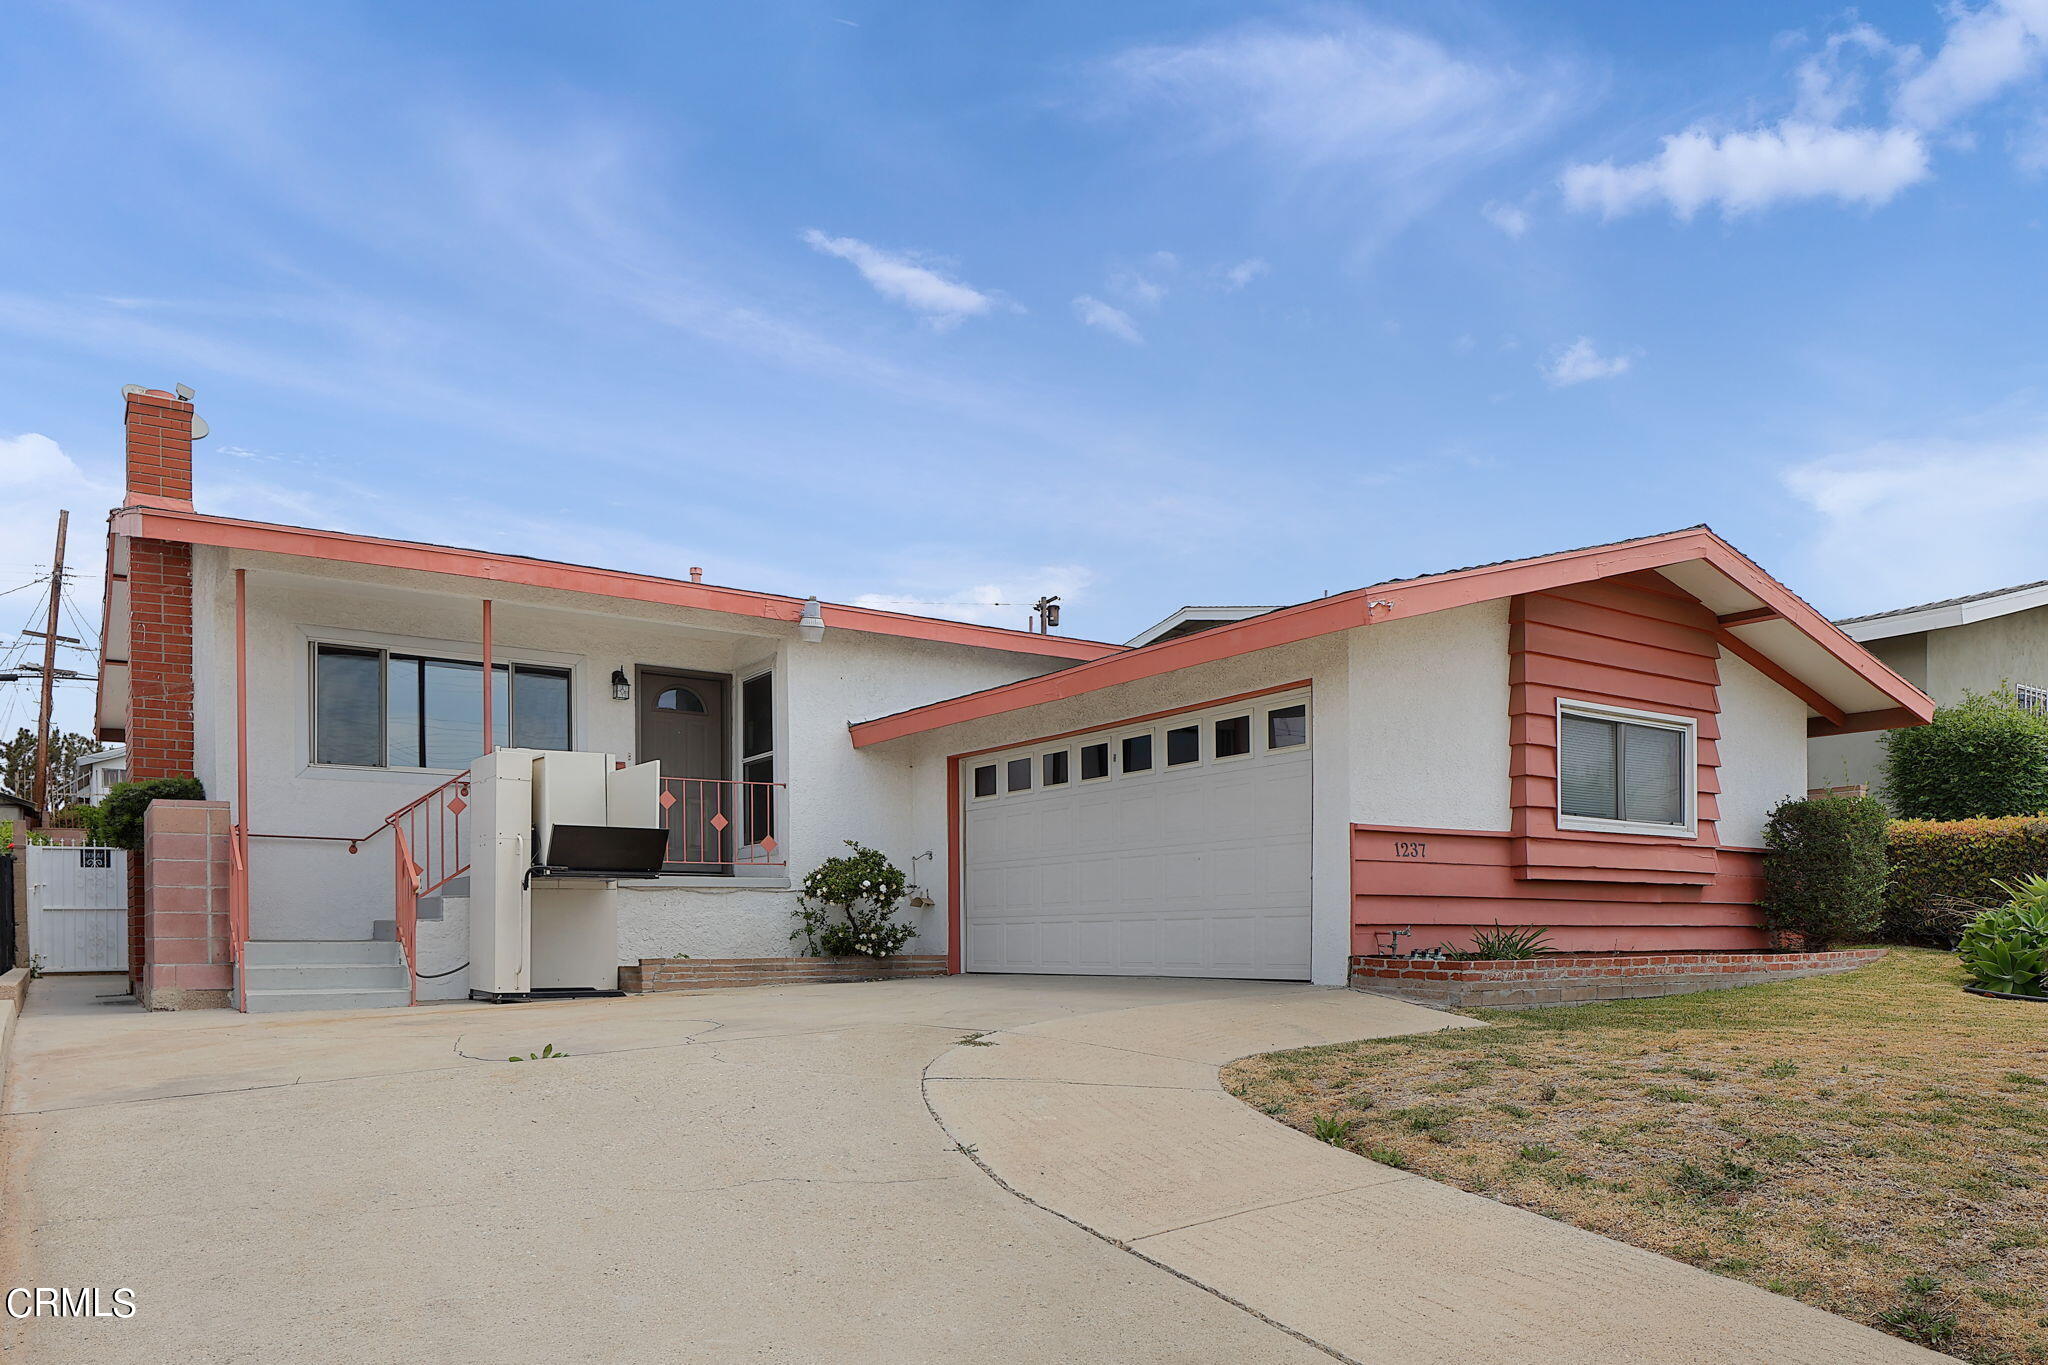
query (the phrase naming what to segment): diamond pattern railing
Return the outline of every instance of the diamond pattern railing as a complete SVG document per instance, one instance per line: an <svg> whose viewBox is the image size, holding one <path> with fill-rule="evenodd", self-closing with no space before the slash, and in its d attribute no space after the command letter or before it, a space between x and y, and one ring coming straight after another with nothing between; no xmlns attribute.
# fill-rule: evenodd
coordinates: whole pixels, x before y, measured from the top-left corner
<svg viewBox="0 0 2048 1365"><path fill-rule="evenodd" d="M662 778L660 798L662 818L669 835L667 865L672 870L702 869L713 870L746 866L785 866L783 850L787 793L784 783L685 778Z"/></svg>

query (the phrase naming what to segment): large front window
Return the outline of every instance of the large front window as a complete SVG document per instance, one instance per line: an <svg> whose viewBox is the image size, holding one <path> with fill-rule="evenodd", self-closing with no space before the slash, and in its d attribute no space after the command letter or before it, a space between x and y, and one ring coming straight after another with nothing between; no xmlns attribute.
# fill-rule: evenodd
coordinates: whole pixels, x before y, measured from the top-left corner
<svg viewBox="0 0 2048 1365"><path fill-rule="evenodd" d="M1686 777L1692 767L1693 725L1689 720L1564 703L1559 707L1559 817L1563 827L1585 829L1634 827L1644 832L1683 833L1691 827L1692 784Z"/></svg>
<svg viewBox="0 0 2048 1365"><path fill-rule="evenodd" d="M484 752L480 662L436 658L363 647L321 644L315 647L313 751L314 763L368 767L462 769ZM515 663L493 665L493 745L557 750L571 748L569 671Z"/></svg>

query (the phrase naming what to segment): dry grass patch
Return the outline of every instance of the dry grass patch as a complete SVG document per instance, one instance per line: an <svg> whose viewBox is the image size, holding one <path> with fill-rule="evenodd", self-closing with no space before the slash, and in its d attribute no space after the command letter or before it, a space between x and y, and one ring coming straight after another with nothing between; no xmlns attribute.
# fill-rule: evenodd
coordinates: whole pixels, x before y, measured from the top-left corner
<svg viewBox="0 0 2048 1365"><path fill-rule="evenodd" d="M2048 1007L1967 996L1951 955L1903 948L1873 966L1843 975L1686 996L1518 1012L1476 1011L1491 1027L1266 1054L1226 1068L1225 1086L1261 1111L1361 1154L1759 1285L1976 1362L2048 1362Z"/></svg>

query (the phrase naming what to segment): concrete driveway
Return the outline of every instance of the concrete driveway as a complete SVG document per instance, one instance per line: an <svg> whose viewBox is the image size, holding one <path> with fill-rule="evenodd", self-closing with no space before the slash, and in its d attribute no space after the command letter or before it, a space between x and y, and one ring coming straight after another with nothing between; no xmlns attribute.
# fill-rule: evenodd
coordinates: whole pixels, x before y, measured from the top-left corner
<svg viewBox="0 0 2048 1365"><path fill-rule="evenodd" d="M1253 1051L1460 1025L1457 1018L1355 993L1259 983L965 976L944 980L730 991L540 1006L461 1006L347 1015L143 1014L94 1002L103 980L38 981L18 1030L1 1129L11 1201L0 1258L9 1284L133 1288L134 1319L6 1323L6 1343L28 1361L502 1361L506 1359L868 1361L1876 1361L1936 1358L1801 1305L1321 1146L1248 1110L1216 1088L1218 1064ZM552 1041L566 1060L508 1064Z"/></svg>

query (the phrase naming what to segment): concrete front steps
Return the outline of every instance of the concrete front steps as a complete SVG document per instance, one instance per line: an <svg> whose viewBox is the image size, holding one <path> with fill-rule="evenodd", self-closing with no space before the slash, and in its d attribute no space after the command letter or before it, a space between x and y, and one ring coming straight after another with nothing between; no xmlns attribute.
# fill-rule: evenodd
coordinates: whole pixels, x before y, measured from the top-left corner
<svg viewBox="0 0 2048 1365"><path fill-rule="evenodd" d="M250 1013L404 1007L412 1002L409 972L396 942L372 941L250 941L246 946L242 974L245 1009Z"/></svg>
<svg viewBox="0 0 2048 1365"><path fill-rule="evenodd" d="M466 914L470 891L470 879L466 874L452 879L434 892L416 899L415 918L422 922L440 922L447 918L450 909ZM396 919L380 919L373 922L373 938L382 941L396 941Z"/></svg>

